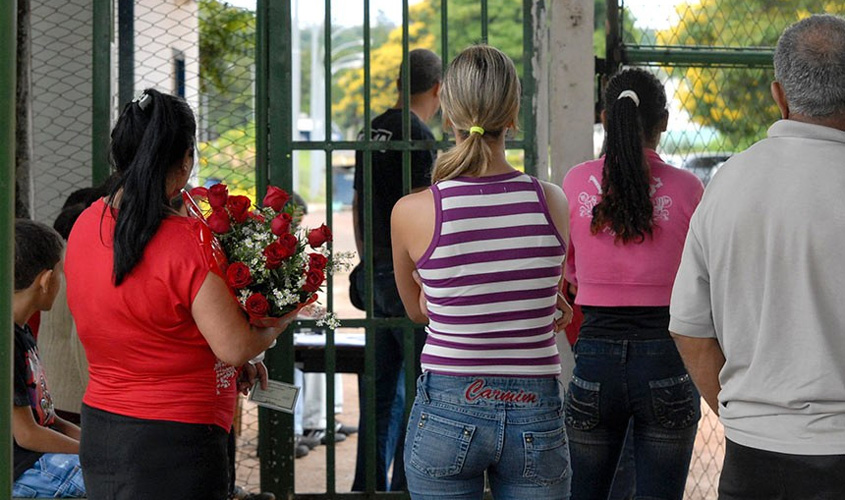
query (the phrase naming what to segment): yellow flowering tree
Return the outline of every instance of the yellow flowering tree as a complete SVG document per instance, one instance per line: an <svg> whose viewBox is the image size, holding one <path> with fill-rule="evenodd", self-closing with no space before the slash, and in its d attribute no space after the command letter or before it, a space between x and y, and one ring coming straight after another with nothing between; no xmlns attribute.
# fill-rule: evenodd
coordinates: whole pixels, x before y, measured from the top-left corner
<svg viewBox="0 0 845 500"><path fill-rule="evenodd" d="M675 26L657 33L658 45L738 48L757 47L774 47L781 32L790 24L813 13L824 12L835 14L845 14L845 4L828 0L747 0L743 2L716 0L687 1L676 7L680 20ZM721 133L726 142L725 147L739 149L746 147L763 136L768 125L780 116L770 94L770 85L774 77L772 68L700 67L683 67L673 74L681 78L677 96L696 123L714 128Z"/></svg>

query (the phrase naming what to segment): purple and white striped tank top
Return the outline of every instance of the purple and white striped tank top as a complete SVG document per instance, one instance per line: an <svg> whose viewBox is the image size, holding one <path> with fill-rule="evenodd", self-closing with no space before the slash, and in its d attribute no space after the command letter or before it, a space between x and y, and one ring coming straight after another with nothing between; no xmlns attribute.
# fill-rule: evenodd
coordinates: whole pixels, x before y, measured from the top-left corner
<svg viewBox="0 0 845 500"><path fill-rule="evenodd" d="M541 184L535 179L519 171L495 176L475 178L463 177L440 182L431 187L434 196L436 213L434 236L428 249L416 263L428 304L428 336L421 357L422 370L456 375L517 376L557 376L560 372L560 361L553 328L557 290L566 246L551 220Z"/></svg>

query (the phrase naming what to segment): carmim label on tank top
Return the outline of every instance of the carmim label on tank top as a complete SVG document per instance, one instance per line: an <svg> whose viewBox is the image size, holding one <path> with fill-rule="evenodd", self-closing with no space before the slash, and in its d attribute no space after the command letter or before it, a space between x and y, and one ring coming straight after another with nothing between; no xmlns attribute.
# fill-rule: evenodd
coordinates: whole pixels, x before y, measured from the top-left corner
<svg viewBox="0 0 845 500"><path fill-rule="evenodd" d="M520 388L517 390L503 390L487 387L483 379L477 379L467 386L465 393L465 399L469 402L474 402L481 399L485 400L515 403L534 403L539 400L538 395L533 392L528 392Z"/></svg>

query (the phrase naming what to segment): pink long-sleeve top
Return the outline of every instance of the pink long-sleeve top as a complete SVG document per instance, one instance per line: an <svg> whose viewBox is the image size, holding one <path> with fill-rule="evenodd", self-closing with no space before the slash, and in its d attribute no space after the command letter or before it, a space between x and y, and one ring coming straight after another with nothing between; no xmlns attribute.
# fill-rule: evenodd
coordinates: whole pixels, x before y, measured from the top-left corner
<svg viewBox="0 0 845 500"><path fill-rule="evenodd" d="M690 219L703 194L703 183L693 174L665 163L655 151L648 149L644 152L652 175L651 191L654 208L654 228L652 237L646 236L645 241L623 244L615 241L613 232L606 228L594 235L590 229L593 208L601 199L601 186L604 158L586 162L571 168L563 182L563 188L570 205L570 239L565 269L566 279L579 287L575 303L580 305L599 306L668 306L675 276L679 266Z"/></svg>

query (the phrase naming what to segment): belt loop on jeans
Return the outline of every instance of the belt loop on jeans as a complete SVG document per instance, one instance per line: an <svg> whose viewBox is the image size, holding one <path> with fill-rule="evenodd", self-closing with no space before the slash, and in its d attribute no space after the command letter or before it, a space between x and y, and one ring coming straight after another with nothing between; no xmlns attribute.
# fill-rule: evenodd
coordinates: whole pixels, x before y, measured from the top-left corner
<svg viewBox="0 0 845 500"><path fill-rule="evenodd" d="M427 404L430 400L427 390L429 380L430 376L430 372L424 372L419 378L417 382L417 397L423 402Z"/></svg>
<svg viewBox="0 0 845 500"><path fill-rule="evenodd" d="M625 364L627 361L627 353L629 346L629 342L628 340L624 340L623 342L622 340L622 348L621 355L620 364Z"/></svg>

